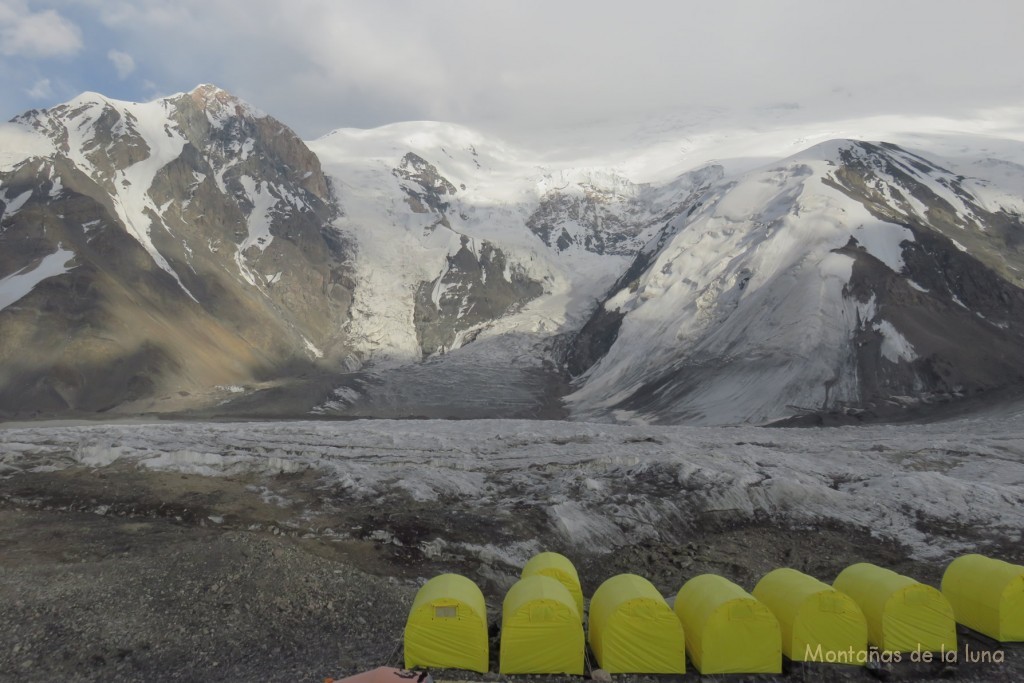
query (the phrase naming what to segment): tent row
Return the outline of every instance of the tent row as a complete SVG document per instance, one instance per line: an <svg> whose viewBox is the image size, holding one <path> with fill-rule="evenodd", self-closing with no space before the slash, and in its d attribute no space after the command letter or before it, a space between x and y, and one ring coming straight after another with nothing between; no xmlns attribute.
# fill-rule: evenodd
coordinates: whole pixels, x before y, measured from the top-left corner
<svg viewBox="0 0 1024 683"><path fill-rule="evenodd" d="M1024 641L1024 567L970 554L953 561L944 574L941 591L887 569L861 562L843 570L831 586L791 568L777 569L764 576L751 593L721 576L705 574L686 581L671 605L647 579L626 573L606 580L591 597L585 638L583 596L576 570L568 559L555 553L542 553L528 562L519 581L506 594L502 607L499 671L504 674L550 673L583 674L585 645L588 641L599 666L611 673L685 673L687 655L699 673L780 673L783 659L861 665L867 662L869 645L888 652L956 650L956 622L1003 642ZM450 668L487 672L489 662L486 606L480 589L466 577L446 573L427 582L416 595L405 631L405 667Z"/></svg>

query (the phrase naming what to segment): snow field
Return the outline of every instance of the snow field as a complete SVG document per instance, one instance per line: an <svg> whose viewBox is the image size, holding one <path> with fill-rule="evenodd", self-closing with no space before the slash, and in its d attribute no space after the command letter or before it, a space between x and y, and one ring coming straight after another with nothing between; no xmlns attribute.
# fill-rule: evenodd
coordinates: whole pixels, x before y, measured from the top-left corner
<svg viewBox="0 0 1024 683"><path fill-rule="evenodd" d="M13 304L32 291L35 286L47 278L54 277L69 272L69 266L75 255L73 251L67 250L58 245L57 251L44 257L34 268L27 268L0 279L0 311Z"/></svg>

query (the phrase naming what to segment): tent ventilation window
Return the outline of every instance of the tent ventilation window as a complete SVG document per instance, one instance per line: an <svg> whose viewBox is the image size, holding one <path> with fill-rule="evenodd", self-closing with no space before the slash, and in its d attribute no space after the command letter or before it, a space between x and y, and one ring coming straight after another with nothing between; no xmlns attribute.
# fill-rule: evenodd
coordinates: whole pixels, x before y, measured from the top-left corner
<svg viewBox="0 0 1024 683"><path fill-rule="evenodd" d="M728 614L730 619L736 621L747 621L755 618L755 614L750 605L745 602L737 602L729 606Z"/></svg>
<svg viewBox="0 0 1024 683"><path fill-rule="evenodd" d="M555 619L554 611L551 606L543 603L539 604L531 605L529 614L531 622L544 623L548 623Z"/></svg>
<svg viewBox="0 0 1024 683"><path fill-rule="evenodd" d="M909 606L920 606L928 604L928 595L923 591L906 591L903 596L904 598L904 603Z"/></svg>
<svg viewBox="0 0 1024 683"><path fill-rule="evenodd" d="M819 605L821 612L825 613L840 614L844 614L844 606L842 600L832 595L822 595Z"/></svg>
<svg viewBox="0 0 1024 683"><path fill-rule="evenodd" d="M457 606L434 606L434 617L448 619L457 617Z"/></svg>
<svg viewBox="0 0 1024 683"><path fill-rule="evenodd" d="M654 609L652 609L651 605L643 602L635 601L630 607L630 615L636 618L646 620L652 620L656 618L656 613Z"/></svg>

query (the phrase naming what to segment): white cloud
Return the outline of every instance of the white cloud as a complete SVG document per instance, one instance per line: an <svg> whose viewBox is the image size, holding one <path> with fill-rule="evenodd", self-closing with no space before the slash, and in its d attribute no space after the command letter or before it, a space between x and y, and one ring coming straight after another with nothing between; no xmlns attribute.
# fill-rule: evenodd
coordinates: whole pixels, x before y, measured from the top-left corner
<svg viewBox="0 0 1024 683"><path fill-rule="evenodd" d="M53 90L51 82L49 78L44 78L36 81L26 92L26 93L30 98L38 100L43 99L50 99L53 95Z"/></svg>
<svg viewBox="0 0 1024 683"><path fill-rule="evenodd" d="M114 49L108 51L107 56L114 66L118 74L118 78L123 80L134 71L136 66L133 57L128 53Z"/></svg>
<svg viewBox="0 0 1024 683"><path fill-rule="evenodd" d="M83 46L80 28L53 9L39 12L32 12L25 2L17 0L0 0L0 54L7 56L19 56L29 58L43 58L75 55Z"/></svg>
<svg viewBox="0 0 1024 683"><path fill-rule="evenodd" d="M1007 0L976 3L966 13L960 0L863 0L855 5L804 0L731 0L719 3L670 3L663 0L633 0L627 7L616 0L520 0L504 3L455 0L372 2L357 0L247 0L245 13L236 0L75 0L90 9L119 46L147 65L147 75L167 90L186 90L201 82L213 82L248 99L308 136L346 125L368 126L419 118L447 120L526 135L539 128L613 119L644 119L656 112L693 106L752 107L798 102L807 112L818 106L845 114L912 112L954 114L968 108L1018 103L1024 92L1024 73L1017 67L1024 3Z"/></svg>

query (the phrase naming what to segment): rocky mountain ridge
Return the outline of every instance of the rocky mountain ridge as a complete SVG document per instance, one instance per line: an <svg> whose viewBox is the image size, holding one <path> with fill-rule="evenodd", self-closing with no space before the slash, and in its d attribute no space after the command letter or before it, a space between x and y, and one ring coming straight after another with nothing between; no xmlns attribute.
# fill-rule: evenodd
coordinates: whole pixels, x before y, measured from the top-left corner
<svg viewBox="0 0 1024 683"><path fill-rule="evenodd" d="M0 172L4 200L2 272L10 279L61 248L73 253L66 273L41 281L28 295L4 309L0 337L0 403L6 410L101 411L158 394L203 391L213 386L252 381L306 365L326 352L337 358L353 284L347 274L349 252L342 237L329 227L339 210L316 158L286 126L212 87L203 86L190 93L146 104L120 103L90 93L50 110L28 112L11 124L34 132L44 150Z"/></svg>
<svg viewBox="0 0 1024 683"><path fill-rule="evenodd" d="M562 417L597 420L719 424L840 417L895 419L902 411L1024 388L1021 366L1024 138L881 134L913 145L842 138L807 146L808 133L749 131L750 147L739 146L734 132L701 144L667 135L614 162L555 162L466 128L422 121L366 131L343 129L306 143L280 122L212 85L149 103L117 102L89 92L53 109L27 112L0 129L0 411L10 416L187 411L192 414ZM725 155L742 147L765 155L761 161Z"/></svg>

